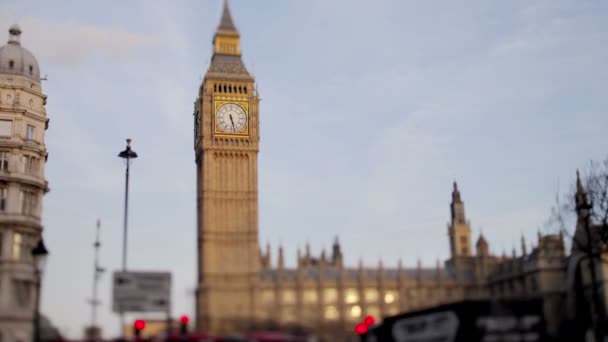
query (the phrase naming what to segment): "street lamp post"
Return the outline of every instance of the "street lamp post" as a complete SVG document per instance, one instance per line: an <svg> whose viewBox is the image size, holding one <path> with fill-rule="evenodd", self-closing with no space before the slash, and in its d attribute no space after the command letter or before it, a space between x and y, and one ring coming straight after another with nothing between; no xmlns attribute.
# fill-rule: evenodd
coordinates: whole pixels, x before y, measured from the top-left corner
<svg viewBox="0 0 608 342"><path fill-rule="evenodd" d="M125 159L126 165L126 172L125 191L124 214L123 244L122 267L123 272L126 271L127 266L127 229L128 207L129 181L129 174L130 160L138 157L137 153L131 149L131 139L126 139L127 145L125 150L119 153L118 157Z"/></svg>
<svg viewBox="0 0 608 342"><path fill-rule="evenodd" d="M126 164L125 183L125 191L124 214L123 244L122 263L122 271L126 273L127 267L127 239L128 207L129 181L129 176L130 160L138 157L137 153L131 149L131 138L126 139L127 144L126 149L118 154L119 157L125 159ZM123 331L124 321L124 312L120 311L120 328L121 336Z"/></svg>
<svg viewBox="0 0 608 342"><path fill-rule="evenodd" d="M40 308L41 286L42 276L46 262L46 259L48 255L48 251L45 246L42 238L41 238L35 248L32 249L31 253L33 258L35 270L36 284L36 295L35 312L33 324L34 324L33 328L34 332L33 337L33 342L41 342L40 329Z"/></svg>

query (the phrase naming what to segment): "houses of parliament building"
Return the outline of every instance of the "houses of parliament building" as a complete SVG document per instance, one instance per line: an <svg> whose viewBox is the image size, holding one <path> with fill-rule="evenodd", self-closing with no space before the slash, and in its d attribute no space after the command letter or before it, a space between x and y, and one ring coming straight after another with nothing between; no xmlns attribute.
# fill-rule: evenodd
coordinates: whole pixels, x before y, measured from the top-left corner
<svg viewBox="0 0 608 342"><path fill-rule="evenodd" d="M466 299L542 295L545 299L555 297L556 301L546 300L545 312L550 316L559 302L559 287L563 282L566 261L563 236L559 234L539 236L531 246L522 240L520 252L513 250L511 255L492 256L487 240L480 234L474 243L462 196L455 182L452 189L448 229L451 257L443 263L438 262L434 267L407 266L389 267L380 263L374 267L347 267L343 262L343 253L337 237L329 253L313 256L308 245L303 253L298 252L296 268L287 268L282 247L274 257L268 247L262 252L258 240L258 174L257 157L260 145L260 119L259 96L254 79L241 60L240 35L234 24L228 6L224 3L223 14L213 40L214 53L194 104L194 144L197 179L198 279L196 295L196 329L214 334L234 334L245 331L274 329L311 332L329 341L342 340L364 316L382 317Z"/></svg>

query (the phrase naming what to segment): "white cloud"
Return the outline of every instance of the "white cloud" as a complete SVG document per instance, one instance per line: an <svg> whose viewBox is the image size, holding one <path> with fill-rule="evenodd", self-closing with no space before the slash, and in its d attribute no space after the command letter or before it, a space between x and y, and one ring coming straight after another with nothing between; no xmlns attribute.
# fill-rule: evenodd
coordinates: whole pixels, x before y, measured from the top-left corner
<svg viewBox="0 0 608 342"><path fill-rule="evenodd" d="M39 61L44 61L45 64L72 65L84 63L86 59L98 57L115 61L120 61L130 57L135 50L142 48L149 48L157 46L160 41L159 34L132 32L120 26L104 27L81 23L75 21L57 22L45 18L30 16L26 16L17 21L22 30L22 45L31 50ZM13 24L8 16L0 16L0 28L7 28Z"/></svg>

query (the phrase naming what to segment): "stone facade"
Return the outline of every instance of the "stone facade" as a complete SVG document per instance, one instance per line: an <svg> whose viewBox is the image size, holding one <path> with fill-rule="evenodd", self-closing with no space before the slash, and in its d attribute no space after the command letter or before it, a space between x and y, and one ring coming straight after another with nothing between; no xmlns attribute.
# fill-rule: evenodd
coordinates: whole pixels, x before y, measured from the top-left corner
<svg viewBox="0 0 608 342"><path fill-rule="evenodd" d="M44 168L47 155L44 136L49 122L45 111L46 97L42 92L37 61L30 52L21 46L20 41L21 30L15 25L9 31L9 43L0 48L0 341L32 341L32 329L36 296L36 280L31 251L39 240L43 228L41 222L42 198L48 190L48 185L44 177Z"/></svg>

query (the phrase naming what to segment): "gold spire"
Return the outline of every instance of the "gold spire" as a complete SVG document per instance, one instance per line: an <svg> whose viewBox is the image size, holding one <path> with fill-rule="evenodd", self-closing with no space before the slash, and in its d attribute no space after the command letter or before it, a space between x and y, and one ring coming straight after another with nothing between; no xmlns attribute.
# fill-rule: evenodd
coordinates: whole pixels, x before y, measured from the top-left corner
<svg viewBox="0 0 608 342"><path fill-rule="evenodd" d="M222 17L214 38L214 54L231 55L240 55L240 43L239 34L233 21L228 5L228 0L224 0L224 4Z"/></svg>

